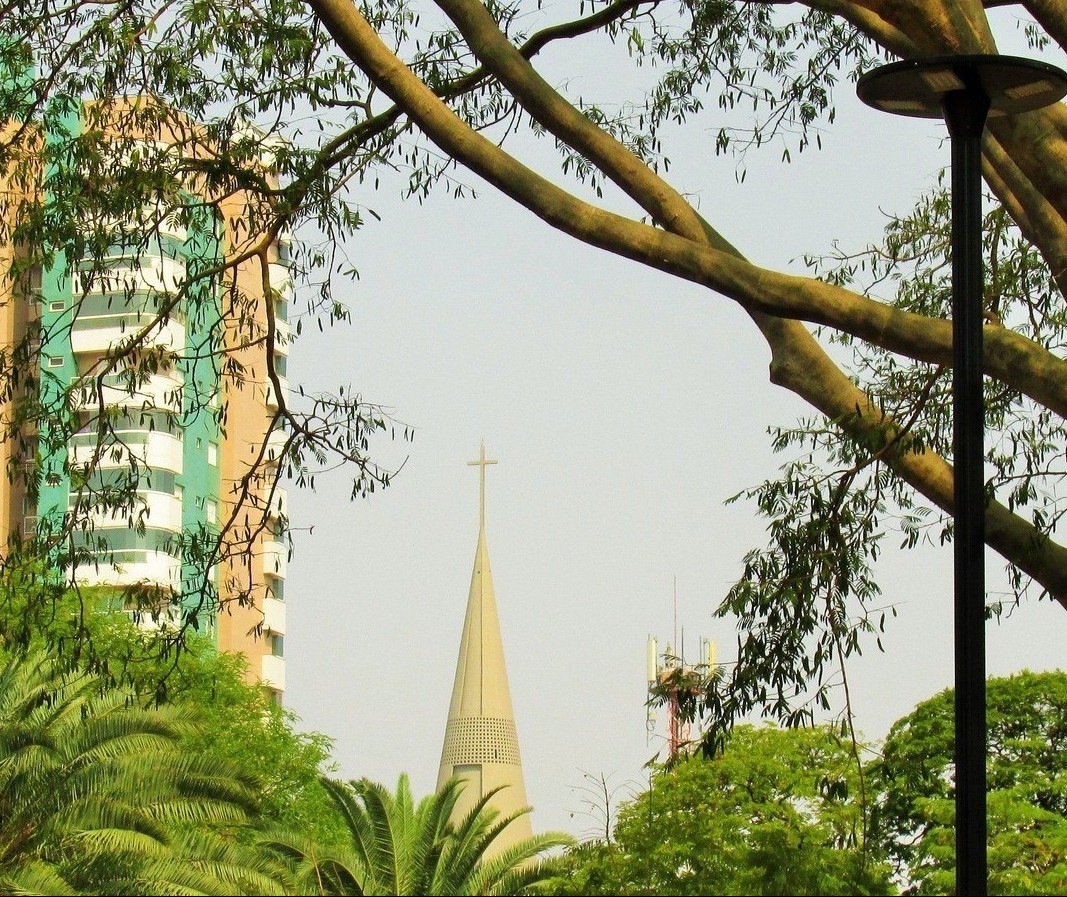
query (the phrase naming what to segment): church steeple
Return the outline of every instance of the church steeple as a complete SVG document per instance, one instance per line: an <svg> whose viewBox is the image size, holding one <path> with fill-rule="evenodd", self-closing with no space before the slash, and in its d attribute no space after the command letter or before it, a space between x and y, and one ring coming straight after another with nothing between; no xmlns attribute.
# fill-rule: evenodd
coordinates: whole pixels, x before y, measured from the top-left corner
<svg viewBox="0 0 1067 897"><path fill-rule="evenodd" d="M483 442L479 460L467 463L480 468L480 524L473 571L438 778L438 789L450 776L457 775L468 781L454 814L455 818L461 818L482 795L499 786L507 786L493 798L490 804L503 815L508 815L527 805L526 795L485 534L485 467L498 462L486 458ZM528 813L510 825L493 844L493 854L517 841L531 836L532 830Z"/></svg>

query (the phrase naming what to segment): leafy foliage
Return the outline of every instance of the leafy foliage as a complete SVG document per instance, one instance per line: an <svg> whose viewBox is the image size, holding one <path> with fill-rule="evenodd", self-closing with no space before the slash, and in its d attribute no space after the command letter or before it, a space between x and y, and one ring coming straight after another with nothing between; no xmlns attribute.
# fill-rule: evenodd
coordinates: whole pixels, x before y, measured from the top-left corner
<svg viewBox="0 0 1067 897"><path fill-rule="evenodd" d="M299 732L296 714L274 703L265 689L248 683L246 660L240 655L218 652L210 635L189 636L180 654L167 646L166 632L138 627L126 614L115 611L115 590L102 588L65 591L47 577L0 578L0 639L8 654L21 648L44 652L52 645L58 666L76 672L91 658L94 672L108 682L125 681L125 697L142 705L172 705L184 713L195 713L196 723L182 730L182 748L255 775L258 814L272 825L306 833L322 843L335 843L341 836L344 827L319 778L331 769L331 741L323 734ZM35 600L26 593L36 588L53 593L54 600Z"/></svg>
<svg viewBox="0 0 1067 897"><path fill-rule="evenodd" d="M988 757L989 888L991 894L1048 894L1061 892L1067 884L1067 707L1067 675L1061 671L1038 673L1025 672L1006 678L990 678L987 689ZM891 728L880 761L872 766L873 785L880 793L875 817L877 832L909 888L907 894L939 894L951 892L954 885L955 843L953 830L955 818L953 768L953 690L947 690L919 705Z"/></svg>
<svg viewBox="0 0 1067 897"><path fill-rule="evenodd" d="M808 722L837 704L833 693L847 685L847 660L872 642L881 651L881 635L896 610L882 599L874 568L885 548L945 544L952 539L952 518L917 494L886 460L892 452L951 454L951 369L902 357L897 353L838 333L831 338L851 350L851 374L875 398L885 418L904 422L897 430L849 438L847 432L855 414L834 422L816 417L770 431L775 451L794 455L773 478L730 499L752 501L767 522L768 545L746 555L743 574L716 611L718 617L735 617L741 634L736 666L711 690L705 711L724 724L757 710L789 724ZM910 214L888 221L882 241L859 252L807 260L826 282L870 292L891 289L893 307L909 312L948 319L951 296L949 193L942 187L921 200ZM1062 419L1015 389L992 380L985 388L987 489L990 497L1002 492L1012 513L1027 511L1036 539L1052 538L1063 511L1059 462L1067 436ZM992 326L1009 328L1054 353L1061 352L1067 331L1060 294L1049 268L999 205L985 215L986 315ZM989 607L990 616L1023 599L1031 583L1018 566L1006 566L1012 594ZM711 726L711 747L724 729Z"/></svg>
<svg viewBox="0 0 1067 897"><path fill-rule="evenodd" d="M235 765L185 749L181 738L195 728L195 715L182 708L140 709L118 690L101 691L99 679L68 671L40 652L9 656L0 669L0 884L5 893L91 894L152 894L176 892L213 894L282 893L283 870L260 851L233 844L221 834L249 824L257 810L256 783Z"/></svg>
<svg viewBox="0 0 1067 897"><path fill-rule="evenodd" d="M172 698L180 704L197 708L203 724L185 740L190 749L236 765L241 769L255 771L258 780L260 816L266 826L302 833L324 847L343 843L347 829L321 777L332 770L331 740L321 733L300 731L298 716L271 700L265 689L247 684L244 658L210 649L191 652L200 658L196 672L188 670L195 664L183 661L180 676L171 676L172 690L182 681L185 685Z"/></svg>
<svg viewBox="0 0 1067 897"><path fill-rule="evenodd" d="M891 894L887 867L865 841L862 785L848 747L828 727L786 730L737 726L726 749L712 760L698 754L653 774L649 789L623 808L611 842L586 844L566 856L563 875L551 883L552 894Z"/></svg>

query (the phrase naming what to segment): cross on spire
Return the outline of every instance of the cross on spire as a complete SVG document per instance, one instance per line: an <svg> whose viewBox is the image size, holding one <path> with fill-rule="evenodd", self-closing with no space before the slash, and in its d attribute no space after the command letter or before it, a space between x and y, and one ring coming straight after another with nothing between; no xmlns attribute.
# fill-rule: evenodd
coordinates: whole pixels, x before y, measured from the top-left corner
<svg viewBox="0 0 1067 897"><path fill-rule="evenodd" d="M478 460L466 462L468 466L480 466L480 528L484 528L485 522L485 474L487 465L498 464L498 460L487 459L483 440L482 439L480 449L480 457Z"/></svg>

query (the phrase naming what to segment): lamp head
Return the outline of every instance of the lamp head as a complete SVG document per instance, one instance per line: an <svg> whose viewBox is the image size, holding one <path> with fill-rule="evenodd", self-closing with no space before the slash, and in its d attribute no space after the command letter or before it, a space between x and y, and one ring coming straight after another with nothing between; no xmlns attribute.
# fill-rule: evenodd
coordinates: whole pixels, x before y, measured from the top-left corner
<svg viewBox="0 0 1067 897"><path fill-rule="evenodd" d="M1057 102L1067 94L1067 73L1049 63L1017 57L992 54L942 56L903 60L882 66L865 73L857 82L857 93L864 103L885 112L913 117L940 118L944 117L944 99L950 94L963 91L980 93L989 99L989 117L1013 115L1042 108Z"/></svg>

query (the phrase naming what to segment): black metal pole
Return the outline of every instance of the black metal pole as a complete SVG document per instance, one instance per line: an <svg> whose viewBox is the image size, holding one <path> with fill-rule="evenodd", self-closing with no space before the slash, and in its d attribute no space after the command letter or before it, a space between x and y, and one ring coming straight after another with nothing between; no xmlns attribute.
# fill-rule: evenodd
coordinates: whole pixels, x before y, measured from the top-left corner
<svg viewBox="0 0 1067 897"><path fill-rule="evenodd" d="M986 748L984 525L984 415L982 362L983 293L982 256L981 139L990 102L983 91L976 87L946 94L943 103L952 145L952 252L953 390L955 643L956 894L984 897L987 887Z"/></svg>
<svg viewBox="0 0 1067 897"><path fill-rule="evenodd" d="M994 54L958 54L899 60L864 73L857 82L857 95L870 106L894 114L924 118L945 117L952 144L952 252L954 519L956 894L983 897L987 892L987 861L984 536L985 530L984 460L982 219L981 198L981 138L991 106L997 115L1015 115L1052 105L1067 96L1067 71L1044 62Z"/></svg>

